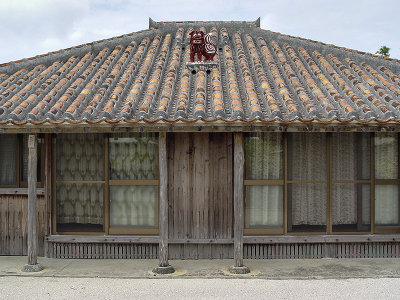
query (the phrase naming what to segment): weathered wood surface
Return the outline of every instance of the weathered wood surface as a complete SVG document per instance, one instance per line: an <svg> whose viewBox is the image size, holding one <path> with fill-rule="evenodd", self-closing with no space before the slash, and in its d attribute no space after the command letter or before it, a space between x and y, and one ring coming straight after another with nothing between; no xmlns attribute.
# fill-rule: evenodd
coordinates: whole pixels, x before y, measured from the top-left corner
<svg viewBox="0 0 400 300"><path fill-rule="evenodd" d="M260 244L244 244L243 249L243 253L244 259L301 259L336 258L400 258L400 242L344 242L334 243L312 242ZM99 242L101 241L90 242L89 239L85 242L76 238L75 242L62 241L56 242L50 240L47 255L48 257L57 258L124 258L141 259L158 258L158 242L146 243L146 239L141 242L133 241L127 242L127 237L114 237L115 241ZM169 243L169 259L233 259L233 249L232 244L181 244Z"/></svg>
<svg viewBox="0 0 400 300"><path fill-rule="evenodd" d="M0 188L0 194L3 195L28 195L28 189L26 188ZM36 190L36 194L39 195L44 195L45 193L44 188L37 188Z"/></svg>
<svg viewBox="0 0 400 300"><path fill-rule="evenodd" d="M365 243L361 242L316 243L310 242L308 243L297 243L285 243L263 244L244 244L244 259L307 259L330 258L400 258L400 242L369 242Z"/></svg>
<svg viewBox="0 0 400 300"><path fill-rule="evenodd" d="M46 256L52 258L74 258L97 259L155 259L159 257L158 253L159 249L158 243L153 244L139 243L117 243L119 242L111 243L73 243L49 242Z"/></svg>
<svg viewBox="0 0 400 300"><path fill-rule="evenodd" d="M169 197L169 239L231 239L233 235L233 210L232 199L233 195L232 184L232 135L228 133L174 133L169 136L168 151Z"/></svg>
<svg viewBox="0 0 400 300"><path fill-rule="evenodd" d="M385 242L400 242L400 234L368 234L366 235L311 235L307 236L303 235L293 235L265 236L243 236L244 243L249 244L271 244L278 243L282 244L287 243L353 243Z"/></svg>
<svg viewBox="0 0 400 300"><path fill-rule="evenodd" d="M234 133L234 196L233 200L234 204L234 267L243 267L243 201L243 191L244 169L244 156L243 141L243 137L242 133Z"/></svg>
<svg viewBox="0 0 400 300"><path fill-rule="evenodd" d="M0 255L27 255L28 226L27 220L28 220L28 195L4 195L0 193ZM39 248L38 255L40 256L44 255L45 218L45 201L43 196L37 196L37 220L38 224L37 231L39 236L38 243Z"/></svg>
<svg viewBox="0 0 400 300"><path fill-rule="evenodd" d="M159 138L159 159L160 181L159 189L160 193L160 201L159 224L160 237L159 244L159 267L165 267L169 266L168 261L168 178L166 145L167 143L166 133L160 133Z"/></svg>
<svg viewBox="0 0 400 300"><path fill-rule="evenodd" d="M28 156L28 242L28 265L37 265L38 246L37 223L37 205L36 207L37 199L36 189L37 179L37 137L34 135L29 135L28 140L28 147L29 151Z"/></svg>

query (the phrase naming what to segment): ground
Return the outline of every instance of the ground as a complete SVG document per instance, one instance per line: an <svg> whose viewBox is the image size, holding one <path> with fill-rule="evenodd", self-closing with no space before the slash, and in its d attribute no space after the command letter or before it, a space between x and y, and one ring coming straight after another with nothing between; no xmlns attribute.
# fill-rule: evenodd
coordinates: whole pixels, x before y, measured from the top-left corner
<svg viewBox="0 0 400 300"><path fill-rule="evenodd" d="M115 260L55 259L39 258L39 262L46 268L39 273L22 273L21 268L27 262L27 257L0 257L0 299L170 299L322 299L400 299L400 259L344 259L292 260L245 260L245 264L253 271L248 275L233 275L226 272L233 260L184 260L170 261L178 272L171 275L156 275L151 272L158 260Z"/></svg>
<svg viewBox="0 0 400 300"><path fill-rule="evenodd" d="M291 280L245 279L204 279L200 278L192 279L183 278L167 279L145 279L89 278L19 277L8 276L0 278L0 299L60 299L336 299L400 299L400 279L396 278L364 279L337 279Z"/></svg>

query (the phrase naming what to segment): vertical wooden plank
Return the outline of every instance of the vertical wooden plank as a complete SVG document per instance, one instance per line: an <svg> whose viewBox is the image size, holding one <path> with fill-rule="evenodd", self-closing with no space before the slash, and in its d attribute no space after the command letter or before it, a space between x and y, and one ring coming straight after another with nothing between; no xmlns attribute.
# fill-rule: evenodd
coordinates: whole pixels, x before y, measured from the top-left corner
<svg viewBox="0 0 400 300"><path fill-rule="evenodd" d="M7 226L8 222L8 200L4 195L0 195L0 247L0 255L7 255L7 251L8 249L7 244L7 240L6 238L8 230Z"/></svg>
<svg viewBox="0 0 400 300"><path fill-rule="evenodd" d="M52 139L52 154L51 175L51 205L51 232L52 234L56 234L57 230L56 223L57 223L56 210L56 160L56 143L57 141L55 136L53 136Z"/></svg>
<svg viewBox="0 0 400 300"><path fill-rule="evenodd" d="M36 135L29 135L28 140L28 147L29 151L28 158L28 264L24 266L23 271L39 271L43 269L37 262L38 245L37 224L37 206L36 208L37 200L36 186L37 182L37 139Z"/></svg>
<svg viewBox="0 0 400 300"><path fill-rule="evenodd" d="M203 170L203 183L204 181L203 190L203 197L202 206L200 209L200 238L209 238L209 220L208 216L209 212L210 192L210 187L215 181L210 175L210 157L213 153L210 153L210 134L204 134L203 138L205 151L204 155Z"/></svg>
<svg viewBox="0 0 400 300"><path fill-rule="evenodd" d="M226 141L227 156L226 161L226 174L223 175L227 177L226 186L224 192L226 192L226 204L228 208L228 214L227 219L228 229L227 233L226 238L233 238L233 224L234 220L233 211L233 205L232 201L233 197L233 173L234 175L233 168L233 136L230 132L225 134L227 140Z"/></svg>
<svg viewBox="0 0 400 300"><path fill-rule="evenodd" d="M174 181L174 144L175 146L174 139L174 134L168 135L167 148L168 170L168 182L171 184L168 188L168 203L169 201L168 218L169 238L174 238L175 226L174 222L175 216L175 205L176 199L175 195L176 187L175 189L176 184Z"/></svg>
<svg viewBox="0 0 400 300"><path fill-rule="evenodd" d="M167 274L168 273L173 273L175 270L169 265L168 260L168 178L167 155L167 133L161 132L159 135L159 167L160 185L159 189L160 193L160 202L159 225L160 234L159 251L159 265L153 271L157 273Z"/></svg>
<svg viewBox="0 0 400 300"><path fill-rule="evenodd" d="M234 266L230 268L231 272L240 273L248 273L251 271L243 265L243 190L244 168L244 156L243 141L243 137L242 133L234 133L234 201Z"/></svg>
<svg viewBox="0 0 400 300"><path fill-rule="evenodd" d="M160 231L160 249L159 266L164 267L168 267L168 215L168 183L167 179L168 174L167 170L166 151L167 151L166 146L166 133L164 132L159 134L159 151L160 185L160 217L159 221Z"/></svg>
<svg viewBox="0 0 400 300"><path fill-rule="evenodd" d="M52 226L51 217L51 205L52 185L51 176L52 178L51 165L52 160L51 153L51 149L52 143L51 138L51 134L45 134L44 139L45 154L43 159L45 164L44 169L45 167L44 174L44 187L45 191L44 202L44 226L45 230L44 233L44 237L51 234L51 224ZM47 242L43 245L46 249L48 247Z"/></svg>
<svg viewBox="0 0 400 300"><path fill-rule="evenodd" d="M109 234L110 220L110 209L109 188L109 142L108 135L104 135L105 152L104 161L104 169L105 175L104 173L105 178L104 191L104 198L103 196L104 201L103 205L104 209L104 226L103 231L104 229L105 234Z"/></svg>
<svg viewBox="0 0 400 300"><path fill-rule="evenodd" d="M173 167L170 172L173 179L170 185L173 187L173 198L170 200L173 201L173 207L172 216L174 225L171 232L173 233L173 238L191 238L191 201L190 189L191 183L191 177L192 175L190 167L190 162L193 150L191 143L190 135L187 133L174 133L174 140L173 149L170 148L173 154Z"/></svg>
<svg viewBox="0 0 400 300"><path fill-rule="evenodd" d="M332 171L331 173L332 165L332 153L331 149L332 139L332 133L327 133L326 140L327 138L326 145L326 153L327 157L326 164L326 171L327 189L327 193L326 214L326 228L327 234L332 234L332 179ZM325 253L325 256L328 257L329 253Z"/></svg>
<svg viewBox="0 0 400 300"><path fill-rule="evenodd" d="M9 196L9 229L8 233L9 247L9 253L10 255L14 255L15 251L15 237L14 239L15 233L15 223L16 225L15 219L16 203L15 199L11 199Z"/></svg>
<svg viewBox="0 0 400 300"><path fill-rule="evenodd" d="M283 135L283 140L284 146L283 144L284 158L283 162L284 182L284 193L283 214L283 224L284 234L287 234L288 230L288 226L290 230L291 232L292 226L290 223L290 227L289 227L288 212L289 208L288 201L288 183L287 185L288 177L288 151L287 146L288 148L287 141L287 135L285 132ZM291 206L290 205L290 210L291 210ZM291 218L290 217L290 222L291 222ZM291 211L290 212L291 215Z"/></svg>
<svg viewBox="0 0 400 300"><path fill-rule="evenodd" d="M208 228L208 233L206 237L211 239L215 239L217 232L216 227L216 223L218 219L216 206L218 205L218 202L223 202L223 197L220 197L219 192L219 188L218 190L219 184L216 182L218 177L218 179L223 179L219 175L219 169L218 162L216 156L218 152L216 148L216 144L214 141L214 137L213 133L210 133L209 154L209 161L210 165L209 170L209 179L208 177L209 185L209 198L207 202L208 208L207 216Z"/></svg>

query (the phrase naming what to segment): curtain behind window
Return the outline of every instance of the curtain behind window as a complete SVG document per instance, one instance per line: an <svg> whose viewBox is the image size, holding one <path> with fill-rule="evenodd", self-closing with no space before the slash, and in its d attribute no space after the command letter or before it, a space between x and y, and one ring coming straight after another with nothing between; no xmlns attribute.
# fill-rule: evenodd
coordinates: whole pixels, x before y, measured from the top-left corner
<svg viewBox="0 0 400 300"><path fill-rule="evenodd" d="M283 179L283 143L282 134L278 133L256 133L245 136L245 178L248 180L279 180ZM245 208L246 212L245 223L245 228L258 228L283 227L283 186L273 185L247 185L245 193Z"/></svg>
<svg viewBox="0 0 400 300"><path fill-rule="evenodd" d="M370 225L370 184L344 183L335 183L335 181L341 181L370 180L370 163L371 159L370 144L370 138L369 134L353 133L332 133L332 140L332 225L352 225L359 224L358 231L361 224ZM369 231L369 227L364 229ZM359 216L362 220L358 220ZM357 229L352 230L357 232Z"/></svg>
<svg viewBox="0 0 400 300"><path fill-rule="evenodd" d="M2 134L0 137L0 185L16 185L17 173L17 150L18 138L16 134L8 135Z"/></svg>
<svg viewBox="0 0 400 300"><path fill-rule="evenodd" d="M110 184L113 184L112 180L118 180L126 185L114 185L110 186L110 227L116 227L151 228L157 227L158 221L158 185L143 185L148 180L158 180L158 135L155 133L132 133L130 134L116 134L109 138ZM139 185L134 181L141 180Z"/></svg>
<svg viewBox="0 0 400 300"><path fill-rule="evenodd" d="M374 141L375 147L375 176L377 180L375 188L375 222L376 226L396 226L400 225L399 185L395 184L379 184L379 180L394 180L399 179L399 158L398 133L376 133Z"/></svg>
<svg viewBox="0 0 400 300"><path fill-rule="evenodd" d="M89 224L102 225L104 221L104 183L81 183L78 181L100 181L104 180L104 140L103 135L99 134L57 134L56 165L56 178L57 182L56 186L57 214L57 223L82 224ZM60 182L58 181L74 181L76 182Z"/></svg>
<svg viewBox="0 0 400 300"><path fill-rule="evenodd" d="M326 181L326 133L293 133L288 135L288 180L295 181ZM288 198L292 205L291 214L292 225L309 226L326 226L326 206L327 192L326 183L314 183L310 182L306 183L298 182L288 184Z"/></svg>

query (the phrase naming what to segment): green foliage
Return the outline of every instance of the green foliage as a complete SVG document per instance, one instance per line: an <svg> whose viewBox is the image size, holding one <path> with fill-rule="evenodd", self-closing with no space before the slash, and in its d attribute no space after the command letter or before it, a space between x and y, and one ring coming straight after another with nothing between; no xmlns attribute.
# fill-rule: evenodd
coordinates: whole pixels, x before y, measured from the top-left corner
<svg viewBox="0 0 400 300"><path fill-rule="evenodd" d="M386 46L381 46L379 50L375 53L378 54L379 54L383 56L388 57L391 55L389 54L390 48Z"/></svg>

